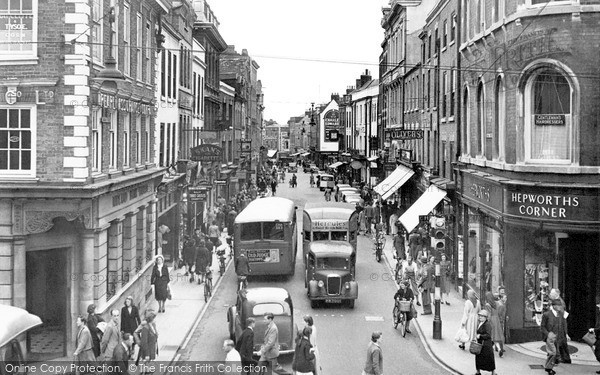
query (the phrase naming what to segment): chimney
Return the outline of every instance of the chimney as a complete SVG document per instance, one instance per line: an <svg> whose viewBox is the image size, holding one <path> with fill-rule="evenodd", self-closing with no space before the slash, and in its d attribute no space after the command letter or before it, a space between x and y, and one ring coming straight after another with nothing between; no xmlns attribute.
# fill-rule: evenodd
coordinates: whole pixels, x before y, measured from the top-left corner
<svg viewBox="0 0 600 375"><path fill-rule="evenodd" d="M248 56L248 52L247 49L242 49L242 55L244 56Z"/></svg>
<svg viewBox="0 0 600 375"><path fill-rule="evenodd" d="M369 82L372 78L368 69L366 71L365 69L365 74L361 75L360 80L361 86L365 85L368 81Z"/></svg>
<svg viewBox="0 0 600 375"><path fill-rule="evenodd" d="M337 102L341 101L340 100L340 98L339 93L332 93L331 96L331 100L335 100Z"/></svg>
<svg viewBox="0 0 600 375"><path fill-rule="evenodd" d="M358 89L362 86L361 79L357 79L356 82L356 88Z"/></svg>
<svg viewBox="0 0 600 375"><path fill-rule="evenodd" d="M354 86L348 86L346 90L346 94L350 94L354 89Z"/></svg>

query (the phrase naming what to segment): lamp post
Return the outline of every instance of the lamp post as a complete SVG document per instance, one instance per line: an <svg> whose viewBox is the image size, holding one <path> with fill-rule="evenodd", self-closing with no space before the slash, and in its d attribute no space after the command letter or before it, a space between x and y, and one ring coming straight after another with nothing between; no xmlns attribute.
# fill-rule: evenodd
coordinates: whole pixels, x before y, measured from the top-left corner
<svg viewBox="0 0 600 375"><path fill-rule="evenodd" d="M103 87L116 91L118 82L124 82L126 80L122 72L117 69L117 62L113 55L113 24L115 20L114 7L111 7L108 14L110 26L109 48L107 57L104 62L105 68L100 70L96 75L96 76L93 80L100 82Z"/></svg>
<svg viewBox="0 0 600 375"><path fill-rule="evenodd" d="M309 125L310 125L309 140L309 151L312 146L313 130L313 129L316 124L314 118L314 102L312 102L311 105L311 119Z"/></svg>
<svg viewBox="0 0 600 375"><path fill-rule="evenodd" d="M435 313L433 323L433 339L439 340L442 339L442 323L440 311L441 305L441 290L440 286L441 278L440 274L441 272L441 267L439 263L435 263L435 292L434 296L435 300Z"/></svg>

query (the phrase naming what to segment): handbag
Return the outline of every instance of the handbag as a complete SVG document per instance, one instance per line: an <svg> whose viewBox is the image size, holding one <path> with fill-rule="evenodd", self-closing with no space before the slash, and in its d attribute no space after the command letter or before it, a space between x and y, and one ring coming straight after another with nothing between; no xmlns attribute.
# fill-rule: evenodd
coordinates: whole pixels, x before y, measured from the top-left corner
<svg viewBox="0 0 600 375"><path fill-rule="evenodd" d="M411 314L413 319L416 319L418 316L418 312L414 304L415 303L411 303Z"/></svg>
<svg viewBox="0 0 600 375"><path fill-rule="evenodd" d="M170 289L171 288L167 286L167 299L170 300L172 299L172 295Z"/></svg>
<svg viewBox="0 0 600 375"><path fill-rule="evenodd" d="M454 340L462 344L469 342L469 335L467 331L464 327L461 327L457 332L455 335Z"/></svg>
<svg viewBox="0 0 600 375"><path fill-rule="evenodd" d="M471 341L470 343L469 350L471 354L477 355L481 353L482 347L483 345L479 343L476 341Z"/></svg>
<svg viewBox="0 0 600 375"><path fill-rule="evenodd" d="M583 341L590 346L590 347L595 345L596 341L596 337L595 333L589 332L587 332L582 338Z"/></svg>

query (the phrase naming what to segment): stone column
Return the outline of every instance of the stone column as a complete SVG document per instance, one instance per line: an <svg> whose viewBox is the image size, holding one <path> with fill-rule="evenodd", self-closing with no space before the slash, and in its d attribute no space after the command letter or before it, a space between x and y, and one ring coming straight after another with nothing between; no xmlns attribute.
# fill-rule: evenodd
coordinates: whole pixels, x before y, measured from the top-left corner
<svg viewBox="0 0 600 375"><path fill-rule="evenodd" d="M88 306L94 302L95 298L94 288L96 283L96 276L94 271L95 259L95 245L97 233L93 231L87 231L82 234L82 248L79 257L79 266L75 271L75 277L71 279L75 279L79 289L79 309L78 313L85 314Z"/></svg>
<svg viewBox="0 0 600 375"><path fill-rule="evenodd" d="M98 306L106 302L108 274L107 266L108 262L108 226L98 230L96 233L94 247L94 298Z"/></svg>
<svg viewBox="0 0 600 375"><path fill-rule="evenodd" d="M107 262L108 268L107 299L110 299L121 288L122 284L123 248L123 219L118 219L113 221L108 229L108 253Z"/></svg>
<svg viewBox="0 0 600 375"><path fill-rule="evenodd" d="M147 222L146 231L146 261L152 260L156 254L156 228L157 200L155 197L150 203L146 211L146 224Z"/></svg>
<svg viewBox="0 0 600 375"><path fill-rule="evenodd" d="M147 244L147 224L146 219L147 211L146 206L141 206L136 215L136 249L135 253L136 259L135 268L136 266L136 271L140 271L142 267L146 264L146 256L145 252Z"/></svg>
<svg viewBox="0 0 600 375"><path fill-rule="evenodd" d="M137 211L128 213L123 222L123 242L122 246L123 250L122 267L123 271L122 276L123 285L129 281L131 275L135 274L136 260L137 232L136 228L137 224Z"/></svg>

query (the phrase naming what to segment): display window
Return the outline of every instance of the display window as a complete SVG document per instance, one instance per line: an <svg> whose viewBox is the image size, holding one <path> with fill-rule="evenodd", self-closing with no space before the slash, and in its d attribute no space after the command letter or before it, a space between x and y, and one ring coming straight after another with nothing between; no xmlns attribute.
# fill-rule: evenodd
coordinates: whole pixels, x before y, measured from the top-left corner
<svg viewBox="0 0 600 375"><path fill-rule="evenodd" d="M536 232L531 232L523 238L525 238L525 259L524 282L524 326L540 326L543 312L549 308L549 292L557 283L554 270L556 265L556 240L554 236Z"/></svg>

